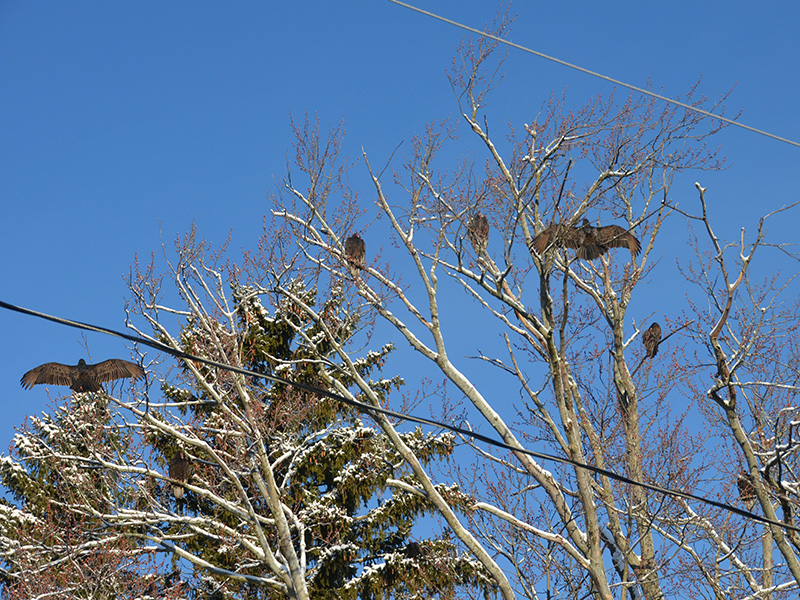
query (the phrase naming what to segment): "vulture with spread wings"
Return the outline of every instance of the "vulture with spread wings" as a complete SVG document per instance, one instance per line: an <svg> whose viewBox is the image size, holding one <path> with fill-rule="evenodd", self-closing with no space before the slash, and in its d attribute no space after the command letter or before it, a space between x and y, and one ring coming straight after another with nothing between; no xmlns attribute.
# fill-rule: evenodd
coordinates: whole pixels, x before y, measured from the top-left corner
<svg viewBox="0 0 800 600"><path fill-rule="evenodd" d="M657 355L661 338L662 332L660 325L655 321L642 335L642 341L645 347L647 357L652 359Z"/></svg>
<svg viewBox="0 0 800 600"><path fill-rule="evenodd" d="M487 217L480 212L476 212L472 217L467 224L467 232L471 243L478 257L487 249L490 227Z"/></svg>
<svg viewBox="0 0 800 600"><path fill-rule="evenodd" d="M365 243L357 232L346 239L344 244L345 254L348 261L348 268L353 277L357 274L359 269L363 268L365 257Z"/></svg>
<svg viewBox="0 0 800 600"><path fill-rule="evenodd" d="M29 371L22 376L21 381L23 388L29 389L38 384L47 384L69 386L74 392L97 392L101 390L103 382L130 377L136 379L145 376L144 368L132 362L120 359L111 359L95 364L88 364L81 358L78 364L74 366L52 362L41 365Z"/></svg>
<svg viewBox="0 0 800 600"><path fill-rule="evenodd" d="M560 246L577 250L577 257L586 260L594 260L607 252L610 248L623 247L628 248L634 256L640 252L641 245L638 239L629 231L617 225L595 227L590 224L589 220L584 218L580 226L575 227L564 224L552 224L537 235L532 242L532 246L541 256L549 246Z"/></svg>

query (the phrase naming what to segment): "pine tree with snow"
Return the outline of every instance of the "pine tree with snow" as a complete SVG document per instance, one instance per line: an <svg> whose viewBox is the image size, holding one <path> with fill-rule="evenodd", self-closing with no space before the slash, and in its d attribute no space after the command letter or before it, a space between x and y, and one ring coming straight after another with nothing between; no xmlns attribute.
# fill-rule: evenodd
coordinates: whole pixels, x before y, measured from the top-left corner
<svg viewBox="0 0 800 600"><path fill-rule="evenodd" d="M54 412L30 419L15 440L14 452L0 462L0 476L15 500L0 507L4 591L9 598L65 593L71 597L312 598L374 599L393 598L451 598L460 593L492 592L492 583L475 560L462 553L446 534L438 534L430 505L406 463L384 432L350 405L316 393L187 360L152 366L147 380L158 382L148 392L134 386L131 393L81 393L59 399ZM151 281L139 277L133 288L139 312L152 325L151 337L195 355L326 390L346 390L352 382L337 369L336 346L349 343L359 330L359 317L342 308L342 295L331 289L322 301L317 290L295 280L284 293L270 297L264 290L240 285L207 287L217 292L216 303L195 296L183 312L179 335L173 336L151 308L156 304L145 294ZM421 464L429 466L453 454L454 437L412 429L399 436ZM377 377L393 348L389 345L364 354L356 369L382 402L400 391L402 379ZM438 491L461 510L470 511L471 500L456 488L439 486ZM176 270L179 289L188 298L192 272L186 263ZM181 260L193 261L198 254L186 251Z"/></svg>
<svg viewBox="0 0 800 600"><path fill-rule="evenodd" d="M211 434L207 440L236 458L232 467L241 472L259 469L252 437L226 436L219 432L236 429L224 412L235 406L240 419L257 424L281 499L298 524L292 531L294 547L305 555L307 589L311 598L421 598L450 597L457 589L478 588L488 593L492 586L474 561L460 554L447 536L421 535L416 524L432 511L424 496L407 492L417 484L384 433L366 425L360 413L342 402L284 384L253 379L248 382L248 403L219 401L218 390L231 386L230 374L199 367L205 381L216 385L164 389L173 400L196 398L188 412ZM276 299L274 312L267 311L253 287L234 286L232 295L237 327L236 349L243 368L316 387L330 388L320 372L321 357L332 361L331 338L320 335L322 328L335 333L333 344L345 344L358 326L357 319L343 317L338 294L331 294L318 310L321 322L310 321L297 306L317 307L317 292L296 282L290 285L296 300ZM263 572L264 566L254 562L248 552L225 539L209 540L207 536L191 535L192 525L175 523L186 539L185 547L211 563L225 556L225 568L245 574ZM454 439L450 434L425 434L418 428L401 436L423 464L451 456ZM194 321L181 332L182 350L215 358L208 344L216 325ZM250 579L239 584L227 583L230 593L269 598L285 598L284 590L273 590ZM368 353L357 369L365 377L375 374L386 361L392 346ZM219 507L189 491L186 505L192 515L219 514ZM210 455L193 453L203 481L214 482L221 476ZM382 399L403 386L400 378L373 380L373 388ZM470 501L455 489L442 489L453 502L468 510ZM252 480L246 496L266 502L264 490ZM153 444L166 452L174 441L165 436ZM274 532L267 532L272 546L281 547ZM183 367L187 377L193 367Z"/></svg>

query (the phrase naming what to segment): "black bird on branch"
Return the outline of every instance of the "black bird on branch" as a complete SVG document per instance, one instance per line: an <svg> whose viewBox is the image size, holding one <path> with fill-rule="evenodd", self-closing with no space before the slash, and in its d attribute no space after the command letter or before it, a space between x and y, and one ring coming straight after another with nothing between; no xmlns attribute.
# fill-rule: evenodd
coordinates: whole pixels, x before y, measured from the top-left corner
<svg viewBox="0 0 800 600"><path fill-rule="evenodd" d="M422 548L418 542L414 541L410 541L401 551L407 558L411 559L415 559L424 553Z"/></svg>
<svg viewBox="0 0 800 600"><path fill-rule="evenodd" d="M642 333L642 342L645 348L645 354L631 374L633 377L647 358L652 359L657 355L661 341L662 331L659 323L654 322ZM678 331L671 333L669 337Z"/></svg>
<svg viewBox="0 0 800 600"><path fill-rule="evenodd" d="M487 249L490 229L489 223L487 217L480 212L476 212L470 219L467 226L467 232L471 243L477 255L479 256Z"/></svg>
<svg viewBox="0 0 800 600"><path fill-rule="evenodd" d="M694 319L682 325L662 339L662 330L660 326L657 322L652 323L648 329L643 332L642 337L642 341L645 348L645 354L631 374L633 377L647 358L653 359L657 354L661 343L665 341L685 328L689 327L694 321Z"/></svg>
<svg viewBox="0 0 800 600"><path fill-rule="evenodd" d="M50 362L39 366L22 375L21 384L23 388L29 389L38 384L47 384L69 386L74 392L97 392L102 390L102 383L122 378L130 377L134 379L144 377L145 373L142 367L132 362L120 359L111 359L95 364L88 364L82 358L76 366Z"/></svg>
<svg viewBox="0 0 800 600"><path fill-rule="evenodd" d="M182 483L186 484L191 476L191 464L187 459L183 451L179 451L169 462L169 477ZM171 486L174 497L178 500L182 499L185 491L183 486L173 483Z"/></svg>
<svg viewBox="0 0 800 600"><path fill-rule="evenodd" d="M656 321L642 334L642 341L645 347L647 358L653 358L657 355L662 332L660 325Z"/></svg>
<svg viewBox="0 0 800 600"><path fill-rule="evenodd" d="M532 246L541 256L549 246L554 245L577 250L577 257L586 260L593 260L603 255L611 248L621 247L628 248L634 256L640 252L641 245L638 239L629 231L617 225L595 227L591 225L588 219L584 218L580 226L575 227L564 224L552 224L535 236L532 242Z"/></svg>
<svg viewBox="0 0 800 600"><path fill-rule="evenodd" d="M365 258L365 243L357 232L346 239L344 245L345 253L348 263L348 268L351 274L355 277L364 264Z"/></svg>
<svg viewBox="0 0 800 600"><path fill-rule="evenodd" d="M757 498L755 487L753 483L752 476L742 470L737 477L737 484L740 500L744 503L748 510L752 510L755 505Z"/></svg>

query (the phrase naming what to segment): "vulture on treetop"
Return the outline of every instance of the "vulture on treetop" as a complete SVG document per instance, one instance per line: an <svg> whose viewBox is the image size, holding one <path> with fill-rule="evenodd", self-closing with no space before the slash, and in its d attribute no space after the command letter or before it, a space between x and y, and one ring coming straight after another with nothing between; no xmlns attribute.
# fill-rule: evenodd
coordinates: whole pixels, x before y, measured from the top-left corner
<svg viewBox="0 0 800 600"><path fill-rule="evenodd" d="M182 483L187 483L191 475L191 466L189 461L187 460L183 451L179 451L169 462L169 477ZM174 497L179 500L183 498L184 492L184 486L172 483L172 490Z"/></svg>
<svg viewBox="0 0 800 600"><path fill-rule="evenodd" d="M78 364L74 366L52 362L41 365L29 371L22 376L21 381L23 388L29 389L38 384L47 384L69 386L74 392L97 392L102 390L101 383L122 378L136 378L144 377L145 373L142 367L132 362L120 359L111 359L95 364L88 364L81 358Z"/></svg>
<svg viewBox="0 0 800 600"><path fill-rule="evenodd" d="M627 247L635 257L640 251L641 245L638 239L627 230L617 225L595 227L591 225L588 219L584 218L580 226L574 227L563 224L552 224L539 233L532 241L533 247L541 256L550 245L560 246L577 250L577 257L587 260L593 260L601 256L611 248L620 247Z"/></svg>
<svg viewBox="0 0 800 600"><path fill-rule="evenodd" d="M487 217L480 212L476 212L470 219L467 226L467 230L470 241L477 255L481 255L486 249L488 245L488 240L490 228Z"/></svg>
<svg viewBox="0 0 800 600"><path fill-rule="evenodd" d="M359 269L363 267L365 259L365 243L357 232L346 239L344 246L345 250L345 254L348 261L348 268L353 276L357 274Z"/></svg>
<svg viewBox="0 0 800 600"><path fill-rule="evenodd" d="M755 506L756 500L756 492L752 481L752 477L747 473L743 471L738 475L737 484L740 499L750 511Z"/></svg>
<svg viewBox="0 0 800 600"><path fill-rule="evenodd" d="M423 550L419 544L415 541L411 541L403 548L402 552L407 558L414 559L418 557L423 554Z"/></svg>
<svg viewBox="0 0 800 600"><path fill-rule="evenodd" d="M642 341L645 347L647 357L652 359L657 355L662 332L660 325L656 321L642 334Z"/></svg>

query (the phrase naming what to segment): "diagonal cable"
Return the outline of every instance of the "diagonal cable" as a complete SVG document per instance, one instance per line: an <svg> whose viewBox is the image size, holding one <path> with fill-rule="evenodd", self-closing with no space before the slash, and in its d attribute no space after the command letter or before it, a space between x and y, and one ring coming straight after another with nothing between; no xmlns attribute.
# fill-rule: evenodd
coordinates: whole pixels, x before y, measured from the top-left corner
<svg viewBox="0 0 800 600"><path fill-rule="evenodd" d="M696 495L634 480L609 470L572 460L567 458L517 447L470 430L431 419L404 414L392 410L363 403L321 388L223 363L178 350L160 342L103 327L51 315L23 307L17 306L0 300L0 307L78 329L111 335L144 345L185 360L195 361L217 368L290 386L342 402L366 414L378 413L401 420L442 428L489 445L516 453L522 453L539 459L552 461L587 470L630 485L634 485L661 494L695 501L719 508L761 523L773 525L800 533L800 527L760 516L727 504Z"/></svg>
<svg viewBox="0 0 800 600"><path fill-rule="evenodd" d="M701 114L764 136L795 146L800 148L800 143L791 140L742 123L651 91L613 78L540 52L497 36L400 1L401 0L387 0L390 2L432 18L534 55L578 71L660 100Z"/></svg>

